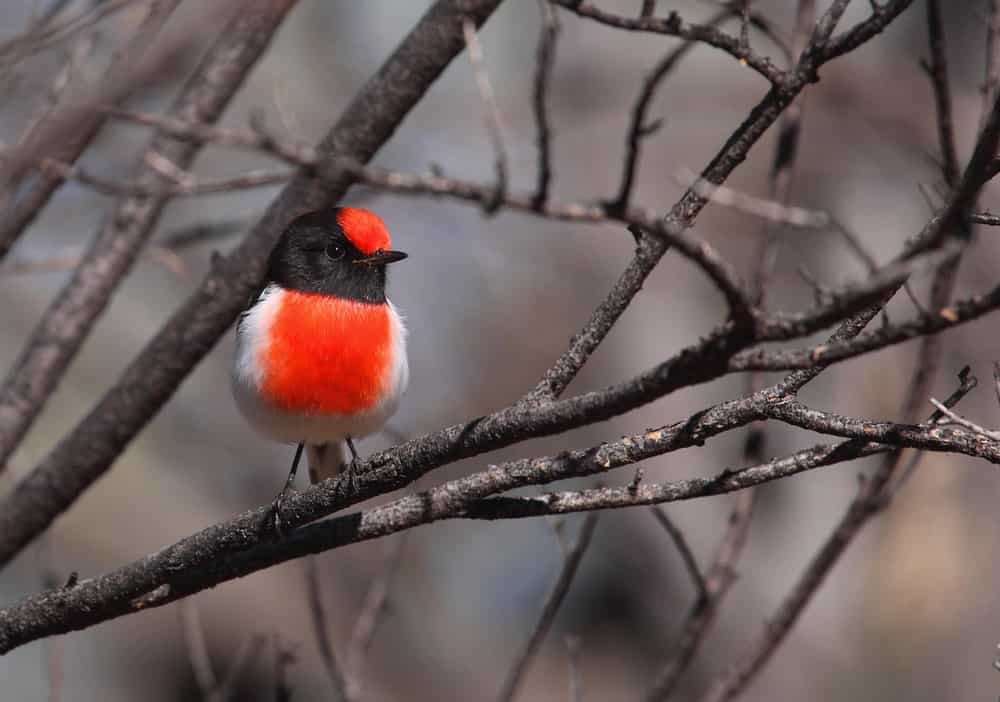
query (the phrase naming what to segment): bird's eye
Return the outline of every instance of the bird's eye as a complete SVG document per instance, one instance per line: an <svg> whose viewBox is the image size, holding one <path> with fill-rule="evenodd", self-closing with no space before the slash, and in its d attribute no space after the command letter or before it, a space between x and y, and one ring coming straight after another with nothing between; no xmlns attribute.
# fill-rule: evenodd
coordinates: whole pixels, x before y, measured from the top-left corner
<svg viewBox="0 0 1000 702"><path fill-rule="evenodd" d="M329 259L335 261L344 258L346 251L345 247L337 243L333 243L326 247L325 254Z"/></svg>

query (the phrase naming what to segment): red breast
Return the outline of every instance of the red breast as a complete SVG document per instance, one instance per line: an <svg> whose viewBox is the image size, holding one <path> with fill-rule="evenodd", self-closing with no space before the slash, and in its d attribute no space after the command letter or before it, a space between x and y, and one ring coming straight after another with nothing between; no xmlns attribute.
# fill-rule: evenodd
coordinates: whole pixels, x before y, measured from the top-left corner
<svg viewBox="0 0 1000 702"><path fill-rule="evenodd" d="M393 334L389 305L364 303L330 296L281 289L274 291L279 297L275 302L274 315L256 357L262 368L260 392L271 405L285 411L310 414L352 414L371 409L381 400L392 380L393 358Z"/></svg>

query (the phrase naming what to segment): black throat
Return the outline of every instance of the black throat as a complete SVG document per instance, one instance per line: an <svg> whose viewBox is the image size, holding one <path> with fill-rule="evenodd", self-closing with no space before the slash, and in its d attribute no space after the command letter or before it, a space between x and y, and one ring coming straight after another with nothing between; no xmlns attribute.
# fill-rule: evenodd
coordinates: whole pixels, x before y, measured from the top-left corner
<svg viewBox="0 0 1000 702"><path fill-rule="evenodd" d="M385 304L386 265L363 262L367 256L358 250L344 234L340 227L324 213L300 217L284 232L268 261L267 280L292 291L331 296L371 304Z"/></svg>

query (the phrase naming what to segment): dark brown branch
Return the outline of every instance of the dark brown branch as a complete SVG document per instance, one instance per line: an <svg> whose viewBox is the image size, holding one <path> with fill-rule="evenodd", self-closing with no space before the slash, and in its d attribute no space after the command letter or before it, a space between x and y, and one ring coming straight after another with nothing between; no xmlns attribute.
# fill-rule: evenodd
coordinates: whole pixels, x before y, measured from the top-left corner
<svg viewBox="0 0 1000 702"><path fill-rule="evenodd" d="M728 34L711 25L689 23L684 21L677 12L671 11L667 18L644 17L632 18L613 14L600 9L590 2L574 2L574 0L553 0L561 7L581 17L623 30L656 33L704 43L727 53L742 64L750 67L770 82L776 85L784 81L786 74L773 64L770 58L750 50L744 51L739 39Z"/></svg>
<svg viewBox="0 0 1000 702"><path fill-rule="evenodd" d="M547 101L554 62L557 41L560 28L557 12L549 0L539 0L541 23L536 54L536 62L532 93L532 105L536 126L538 154L537 181L535 193L532 199L533 205L537 208L542 207L548 200L552 171L552 160L551 149L552 131L547 108Z"/></svg>
<svg viewBox="0 0 1000 702"><path fill-rule="evenodd" d="M983 90L983 107L980 128L982 127L1000 88L1000 0L988 0L988 8L986 44L986 55Z"/></svg>
<svg viewBox="0 0 1000 702"><path fill-rule="evenodd" d="M954 131L943 25L940 7L938 0L927 0L927 23L929 39L930 59L924 66L931 80L937 117L938 139L942 157L941 170L945 184L951 189L957 187L959 176L959 168Z"/></svg>
<svg viewBox="0 0 1000 702"><path fill-rule="evenodd" d="M582 524L577 539L565 556L561 570L547 597L538 620L527 642L516 658L497 697L497 702L511 702L531 660L537 653L543 641L550 629L557 613L569 590L583 556L590 544L592 536L597 524L597 513L592 513L587 515Z"/></svg>
<svg viewBox="0 0 1000 702"><path fill-rule="evenodd" d="M886 506L884 491L887 487L893 472L884 466L872 476L862 481L858 493L830 535L810 562L746 654L736 664L704 697L704 702L721 702L737 697L764 666L783 641L834 566L866 523ZM959 375L960 385L945 403L945 407L954 407L977 383L965 368ZM897 465L899 452L895 450L887 454L886 465ZM943 414L936 410L930 417L929 424L933 425ZM857 447L865 445L863 438L848 444Z"/></svg>
<svg viewBox="0 0 1000 702"><path fill-rule="evenodd" d="M862 335L855 339L833 341L806 348L773 350L755 349L735 354L728 363L731 371L774 371L812 368L818 365L829 365L923 336L937 334L947 329L975 320L1000 308L1000 285L985 293L955 303L908 323L885 327Z"/></svg>
<svg viewBox="0 0 1000 702"><path fill-rule="evenodd" d="M676 645L657 676L651 689L644 699L648 702L656 702L667 699L673 692L683 673L689 666L712 623L725 596L736 579L735 564L744 547L752 517L757 492L751 488L741 492L729 517L727 528L712 564L705 578L705 588L696 599L685 619Z"/></svg>
<svg viewBox="0 0 1000 702"><path fill-rule="evenodd" d="M2 500L0 511L0 564L6 563L108 469L129 442L159 410L180 383L232 324L261 278L265 260L285 223L296 213L335 203L355 180L350 174L339 172L321 181L300 174L283 192L242 244L226 257L219 260L191 298L157 334L92 411L52 452ZM472 16L481 24L492 12L501 0L439 0L347 109L318 150L331 164L345 157L365 162L375 153L449 63L463 49L462 18Z"/></svg>
<svg viewBox="0 0 1000 702"><path fill-rule="evenodd" d="M669 52L658 62L644 79L637 98L631 111L629 127L626 137L626 152L617 196L604 206L611 215L620 215L628 208L640 158L642 141L656 131L660 125L660 121L648 122L648 112L657 90L664 80L690 51L699 44L693 40L688 40ZM733 10L727 9L719 12L707 21L707 26L716 28L733 15Z"/></svg>
<svg viewBox="0 0 1000 702"><path fill-rule="evenodd" d="M813 410L779 411L789 400L783 399L768 408L785 422L800 416L822 431L866 438L859 442L817 447L780 460L707 479L695 479L659 486L641 485L519 498L483 498L518 487L607 471L657 454L664 445L677 442L679 432L655 431L584 451L571 452L548 458L517 461L453 481L419 494L409 495L361 513L347 515L300 528L283 541L258 542L257 547L223 558L213 533L223 530L234 535L255 532L267 517L266 508L233 521L233 530L221 525L100 579L80 581L72 588L44 592L0 612L0 652L43 635L78 628L114 616L169 602L206 587L284 561L338 546L374 538L438 520L457 517L498 519L650 504L730 492L821 466L889 449L885 446L870 445L867 438L908 446L963 453L1000 463L1000 446L970 432L931 424L924 427L883 423L857 423ZM189 562L196 552L206 560L196 568L182 571L176 565ZM170 581L156 574L158 561L171 566ZM324 482L309 491L326 489Z"/></svg>
<svg viewBox="0 0 1000 702"><path fill-rule="evenodd" d="M658 522L667 533L679 554L695 589L697 598L701 599L707 596L707 588L696 559L683 533L663 509L658 507L653 507L650 511Z"/></svg>

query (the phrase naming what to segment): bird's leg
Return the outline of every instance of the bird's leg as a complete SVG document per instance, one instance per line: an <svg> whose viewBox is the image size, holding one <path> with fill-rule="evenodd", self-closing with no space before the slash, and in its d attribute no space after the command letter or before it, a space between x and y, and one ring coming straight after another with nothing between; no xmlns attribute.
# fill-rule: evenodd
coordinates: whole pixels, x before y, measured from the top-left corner
<svg viewBox="0 0 1000 702"><path fill-rule="evenodd" d="M346 443L351 453L351 460L347 467L350 490L354 494L358 493L359 487L357 480L357 465L359 461L359 457L355 446L351 437L346 437Z"/></svg>
<svg viewBox="0 0 1000 702"><path fill-rule="evenodd" d="M274 528L279 537L283 535L281 512L285 497L292 488L304 447L304 443L298 443L290 470L285 483L283 487L272 503L271 512Z"/></svg>

